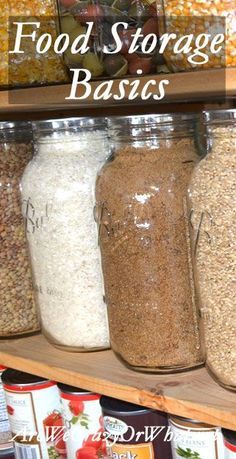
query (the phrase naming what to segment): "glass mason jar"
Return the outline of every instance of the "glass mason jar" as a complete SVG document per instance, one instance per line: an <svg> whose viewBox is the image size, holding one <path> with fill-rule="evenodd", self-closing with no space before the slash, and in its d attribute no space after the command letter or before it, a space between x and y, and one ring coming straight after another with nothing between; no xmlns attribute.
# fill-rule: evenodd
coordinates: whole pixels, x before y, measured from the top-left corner
<svg viewBox="0 0 236 459"><path fill-rule="evenodd" d="M204 322L207 362L208 367L219 383L232 389L236 389L236 313L234 293L235 289L236 267L236 232L235 225L236 213L235 209L236 201L236 110L222 110L204 113L208 140L208 153L196 167L191 182L189 192L191 229L199 295L201 299L201 305Z"/></svg>
<svg viewBox="0 0 236 459"><path fill-rule="evenodd" d="M97 228L94 219L94 189L97 172L108 156L108 143L105 122L99 119L83 118L71 118L62 120L41 121L34 124L36 148L35 156L26 168L21 183L23 209L34 277L34 285L41 318L43 332L50 342L56 346L71 351L91 351L109 347L109 342L106 306L103 299L103 283L98 244Z"/></svg>
<svg viewBox="0 0 236 459"><path fill-rule="evenodd" d="M225 0L221 1L215 0L183 0L180 2L177 0L157 0L157 9L158 15L163 17L160 21L160 32L169 34L174 33L177 38L169 42L164 55L167 65L172 72L207 69L210 68L232 67L236 66L236 56L235 52L236 40L236 31L235 27L236 15L236 0ZM189 57L193 55L193 49L197 47L195 43L197 37L203 34L211 34L211 40L218 34L223 34L225 38L222 44L222 50L216 54L212 53L210 45L203 46L203 37L199 42L199 50L194 58L190 62ZM191 33L194 37L188 53L181 52L181 48L186 44L186 40L182 40L179 53L175 53L174 49L177 41L187 33ZM224 81L224 76L222 76L222 90L225 84ZM203 59L202 53L206 54L206 63Z"/></svg>
<svg viewBox="0 0 236 459"><path fill-rule="evenodd" d="M60 56L54 52L53 46L43 54L38 53L35 47L35 43L28 39L22 39L20 49L25 53L19 53L9 54L9 51L15 48L16 35L17 31L16 21L25 23L40 22L40 28L37 29L31 25L23 27L23 34L31 34L36 30L36 42L44 33L50 33L54 42L57 35L57 24L58 20L56 0L30 0L28 3L11 0L0 0L0 28L1 32L0 51L0 87L15 87L35 85L44 85L56 83L63 83L69 81L68 72Z"/></svg>
<svg viewBox="0 0 236 459"><path fill-rule="evenodd" d="M0 304L1 315L0 316L0 338L10 337L32 333L39 331L39 326L33 296L33 290L24 229L24 223L21 212L21 208L20 191L19 187L20 179L25 167L32 155L32 131L29 123L17 122L0 122L0 213L1 217L0 224L0 283L1 287Z"/></svg>
<svg viewBox="0 0 236 459"><path fill-rule="evenodd" d="M73 67L84 68L90 71L93 79L104 76L118 78L129 74L136 75L138 69L141 69L143 74L158 73L163 71L164 58L158 54L158 21L155 0L111 0L58 0L58 4L60 16L60 25L62 33L68 33L70 38L70 45L80 35L84 34L89 30L90 41L88 42L89 50L86 54L72 54L69 48L64 54L64 58L68 68ZM145 53L142 48L142 42L148 34L153 34L156 38L156 45L150 54ZM126 28L120 25L118 29L118 33L122 46L120 52L114 53L117 46L116 42L112 33L112 26L120 21L127 24ZM132 34L134 34L138 28L141 28L142 37L138 42L138 48L136 52L129 55L128 51L133 39ZM103 51L105 46L112 54ZM88 22L92 22L93 26L91 31Z"/></svg>
<svg viewBox="0 0 236 459"><path fill-rule="evenodd" d="M96 189L96 217L98 222L104 279L112 348L131 367L138 370L158 372L171 372L183 370L201 365L204 361L199 331L199 315L197 301L195 295L188 225L187 198L187 189L194 165L199 160L194 144L194 136L196 119L194 115L148 115L110 119L109 124L109 133L113 147L113 154L98 175Z"/></svg>

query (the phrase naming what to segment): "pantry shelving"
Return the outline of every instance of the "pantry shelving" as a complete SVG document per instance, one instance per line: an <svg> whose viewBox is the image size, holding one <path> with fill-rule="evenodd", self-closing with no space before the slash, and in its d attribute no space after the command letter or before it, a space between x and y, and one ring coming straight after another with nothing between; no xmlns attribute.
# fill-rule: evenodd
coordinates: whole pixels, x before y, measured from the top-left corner
<svg viewBox="0 0 236 459"><path fill-rule="evenodd" d="M161 104L168 102L179 102L207 100L209 102L216 98L224 100L228 98L233 98L236 94L236 68L229 68L227 69L216 69L170 74L163 74L152 76L147 76L140 78L139 95L147 82L151 79L155 81L154 85L150 87L150 91L153 95L158 93L158 84L163 79L169 79L169 84L166 88L166 97L160 101L154 101L151 97L146 103L155 103L157 107ZM68 109L74 108L104 106L108 107L121 105L121 101L116 101L112 98L106 101L97 101L93 99L93 95L96 88L102 81L96 81L91 83L91 95L85 100L73 101L64 99L70 95L71 84L30 88L24 88L5 91L0 91L0 113L39 110L45 110ZM125 97L122 101L122 105L136 103L140 103L141 97L137 98L133 102L128 99L129 93L128 85ZM113 82L112 94L118 94L119 83L122 81L118 79ZM76 96L80 97L85 91L80 87ZM130 83L137 78L129 78Z"/></svg>
<svg viewBox="0 0 236 459"><path fill-rule="evenodd" d="M0 341L0 364L76 386L127 401L179 415L236 430L236 398L234 394L221 388L208 374L205 368L202 368L184 373L168 375L156 375L137 373L125 367L111 351L104 351L93 353L70 353L59 350L50 345L41 334L20 339Z"/></svg>
<svg viewBox="0 0 236 459"><path fill-rule="evenodd" d="M0 341L0 364L34 374L134 403L215 425L220 425L229 429L236 430L236 399L235 394L220 387L211 377L205 368L201 368L194 371L169 375L155 375L138 373L128 369L119 360L112 351L104 351L93 353L70 353L61 351L50 345L42 335L36 335L30 337ZM0 91L0 118L36 118L41 115L53 113L53 117L59 117L63 114L79 116L101 114L122 105L123 114L132 110L132 103L128 99L128 92L122 103L112 100L104 102L94 101L92 95L85 101L76 101L64 100L70 94L70 85L50 86ZM148 103L155 107L155 112L163 111L163 103L167 103L164 110L172 111L174 103L176 108L182 111L182 106L176 103L192 102L192 105L185 105L183 110L194 110L197 103L205 105L218 102L231 104L236 95L236 68L229 68L163 75L152 76L157 85L163 78L168 78L170 82L167 88L165 100L158 102L148 101L145 105L140 99L135 101L136 109L149 112ZM151 77L141 77L140 91ZM117 91L119 80L114 80L113 93ZM91 86L93 92L100 82L93 82ZM128 78L131 83L136 78Z"/></svg>

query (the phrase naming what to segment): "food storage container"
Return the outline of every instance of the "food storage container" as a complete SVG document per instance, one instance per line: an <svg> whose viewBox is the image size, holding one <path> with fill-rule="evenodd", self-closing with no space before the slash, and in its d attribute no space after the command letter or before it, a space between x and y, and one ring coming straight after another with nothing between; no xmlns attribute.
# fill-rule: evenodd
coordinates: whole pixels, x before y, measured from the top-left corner
<svg viewBox="0 0 236 459"><path fill-rule="evenodd" d="M90 458L90 454L93 459L99 458L102 453L106 452L106 448L105 441L103 437L102 420L102 413L100 403L99 403L101 395L86 391L82 389L62 384L58 384L60 395L63 420L65 428L65 433L67 457L73 459L82 459L86 457Z"/></svg>
<svg viewBox="0 0 236 459"><path fill-rule="evenodd" d="M235 179L236 161L236 110L221 110L205 113L204 117L208 147L208 154L196 165L189 190L190 221L196 270L196 277L201 304L202 313L204 324L208 367L219 383L232 389L236 390L236 315L234 294L236 273L236 260L235 256L236 250L235 207L236 183Z"/></svg>
<svg viewBox="0 0 236 459"><path fill-rule="evenodd" d="M34 124L36 149L34 157L25 170L21 183L23 212L34 277L34 286L41 319L43 332L50 342L66 350L77 351L95 350L109 347L109 341L106 306L103 297L103 283L98 244L97 228L94 218L94 194L96 174L108 155L108 144L105 121L99 119L85 118L72 118L68 119L42 121Z"/></svg>
<svg viewBox="0 0 236 459"><path fill-rule="evenodd" d="M12 439L9 422L6 404L5 398L4 391L1 378L2 374L6 369L6 367L1 365L0 366L0 458L1 456L1 452L7 451L11 450L12 446L11 437Z"/></svg>
<svg viewBox="0 0 236 459"><path fill-rule="evenodd" d="M64 430L63 427L62 417L60 413L60 401L58 388L55 382L30 374L11 369L8 369L3 373L2 378L12 434L14 438L14 447L17 458L25 458L50 459L59 455L59 449L58 442L62 443Z"/></svg>
<svg viewBox="0 0 236 459"><path fill-rule="evenodd" d="M168 436L168 426L167 415L158 411L122 401L113 398L102 396L100 402L102 407L104 428L107 439L107 451L110 456L114 458L159 459L172 459L170 441L167 440Z"/></svg>
<svg viewBox="0 0 236 459"><path fill-rule="evenodd" d="M222 433L220 427L217 427L203 423L198 421L177 416L170 415L169 420L172 454L173 459L185 458L200 459L224 459L224 450Z"/></svg>
<svg viewBox="0 0 236 459"><path fill-rule="evenodd" d="M204 361L199 330L199 320L198 303L195 293L190 245L187 204L187 190L194 165L199 159L194 143L194 135L197 119L194 115L169 114L126 117L109 119L109 134L113 148L113 154L99 173L96 188L96 218L98 222L105 288L105 296L108 308L111 343L114 350L131 367L138 370L160 372L169 372L183 370L201 365Z"/></svg>
<svg viewBox="0 0 236 459"><path fill-rule="evenodd" d="M225 429L222 429L223 436L224 440L224 459L235 459L236 457L236 432L234 431L229 430Z"/></svg>
<svg viewBox="0 0 236 459"><path fill-rule="evenodd" d="M99 0L95 2L92 0L58 0L59 5L61 32L69 34L71 44L80 35L88 33L90 38L88 42L89 51L84 54L80 53L72 54L69 46L64 55L65 61L69 68L84 68L90 71L92 78L97 78L102 76L121 77L128 74L135 75L138 69L142 70L143 74L155 73L161 71L164 62L163 57L158 54L158 23L155 5L155 0L104 0ZM131 54L127 53L134 38L132 37L139 27L142 37L138 39L135 51ZM127 26L119 25L117 32L121 45L118 50L114 35L112 32L112 25L120 22L126 23ZM153 34L152 45L150 49L150 42L142 45L148 34ZM91 27L88 22L92 23ZM78 44L81 45L82 41Z"/></svg>
<svg viewBox="0 0 236 459"><path fill-rule="evenodd" d="M235 27L236 13L236 0L224 0L220 2L217 0L203 0L199 1L191 0L183 0L180 2L177 0L157 0L157 11L161 18L160 23L160 33L176 34L176 38L170 41L164 54L166 62L171 71L178 72L178 71L197 70L210 68L231 67L236 66L236 56L235 52L236 40L236 31ZM200 37L201 34L210 34L212 40L217 34L224 34L224 41L219 43L216 49L222 44L222 49L214 55L209 43L206 45L204 37ZM180 38L188 34L193 34L193 39L190 46L186 39L182 39L181 43L178 47L179 53L175 52L175 46ZM222 91L225 85L224 76L222 76ZM189 57L195 55L190 62ZM207 56L203 60L203 54ZM196 48L196 53L193 52Z"/></svg>
<svg viewBox="0 0 236 459"><path fill-rule="evenodd" d="M25 236L24 223L21 212L20 188L19 190L20 179L26 165L31 158L32 154L32 133L30 124L21 122L0 122L0 213L1 217L0 224L0 273L1 285L0 306L1 310L0 321L0 337L11 337L35 332L39 330L39 325L33 298L33 290Z"/></svg>
<svg viewBox="0 0 236 459"><path fill-rule="evenodd" d="M9 447L11 448L4 449L0 449L0 458L3 459L15 459L16 455L15 457L15 451L13 447Z"/></svg>
<svg viewBox="0 0 236 459"><path fill-rule="evenodd" d="M26 3L12 1L0 0L0 28L1 32L0 53L0 88L15 86L23 86L59 83L68 81L68 73L60 55L55 53L52 45L48 51L42 54L36 51L36 42L43 34L48 33L52 35L52 41L54 41L57 35L57 17L56 0L32 0ZM24 25L22 34L31 34L36 30L36 39L34 42L29 38L22 39L20 49L23 53L8 53L15 49L15 45L17 29L15 22L28 22L40 22L40 26L38 29L33 25Z"/></svg>

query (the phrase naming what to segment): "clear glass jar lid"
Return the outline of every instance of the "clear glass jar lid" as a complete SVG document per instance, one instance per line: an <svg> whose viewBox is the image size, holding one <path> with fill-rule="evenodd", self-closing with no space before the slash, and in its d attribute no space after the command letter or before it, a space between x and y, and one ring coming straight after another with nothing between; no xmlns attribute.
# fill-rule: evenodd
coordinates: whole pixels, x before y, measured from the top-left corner
<svg viewBox="0 0 236 459"><path fill-rule="evenodd" d="M58 138L62 136L68 136L72 134L79 134L85 132L95 132L93 131L101 132L101 136L102 135L106 134L107 124L106 120L103 118L76 117L71 118L55 119L35 121L32 123L33 127L34 136L37 140L43 138L47 137Z"/></svg>
<svg viewBox="0 0 236 459"><path fill-rule="evenodd" d="M236 127L236 109L229 109L225 110L222 110L204 111L203 114L204 123L208 125L216 126L231 125Z"/></svg>
<svg viewBox="0 0 236 459"><path fill-rule="evenodd" d="M156 114L132 116L120 117L111 117L108 121L109 134L112 139L125 139L129 137L140 139L149 139L155 136L167 138L186 136L191 136L195 134L197 123L199 119L199 115L195 113L170 113L168 114Z"/></svg>
<svg viewBox="0 0 236 459"><path fill-rule="evenodd" d="M1 121L0 124L0 142L20 142L25 143L32 139L32 127L31 122L27 121Z"/></svg>

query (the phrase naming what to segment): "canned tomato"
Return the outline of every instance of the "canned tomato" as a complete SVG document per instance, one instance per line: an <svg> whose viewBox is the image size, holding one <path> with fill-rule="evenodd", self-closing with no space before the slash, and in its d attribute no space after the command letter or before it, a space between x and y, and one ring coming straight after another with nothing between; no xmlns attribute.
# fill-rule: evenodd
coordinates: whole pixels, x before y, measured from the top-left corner
<svg viewBox="0 0 236 459"><path fill-rule="evenodd" d="M60 413L60 402L58 389L56 383L37 376L32 375L15 370L9 369L2 374L3 387L4 388L11 430L13 436L15 451L15 455L17 459L40 459L65 458L65 449L62 444L63 426L62 417Z"/></svg>
<svg viewBox="0 0 236 459"><path fill-rule="evenodd" d="M102 407L104 427L107 438L107 446L108 454L115 459L171 459L171 448L170 443L167 438L168 433L167 428L168 424L167 417L164 413L136 405L111 398L102 396L100 402Z"/></svg>
<svg viewBox="0 0 236 459"><path fill-rule="evenodd" d="M11 448L12 448L12 446L11 437L12 437L9 423L5 397L2 381L2 374L5 369L6 371L6 367L0 365L0 452L3 450L7 450Z"/></svg>
<svg viewBox="0 0 236 459"><path fill-rule="evenodd" d="M169 416L169 423L171 430L171 443L173 459L178 459L183 457L187 457L195 459L222 459L224 458L222 433L220 428L193 420L176 416Z"/></svg>
<svg viewBox="0 0 236 459"><path fill-rule="evenodd" d="M99 401L100 399L100 395L89 392L82 389L62 384L58 384L60 393L62 414L65 427L65 437L68 459L98 459L105 450L103 438L102 419L102 414Z"/></svg>
<svg viewBox="0 0 236 459"><path fill-rule="evenodd" d="M224 459L236 459L236 432L234 431L229 430L225 429L222 429L223 436L224 442L224 453L225 451Z"/></svg>

